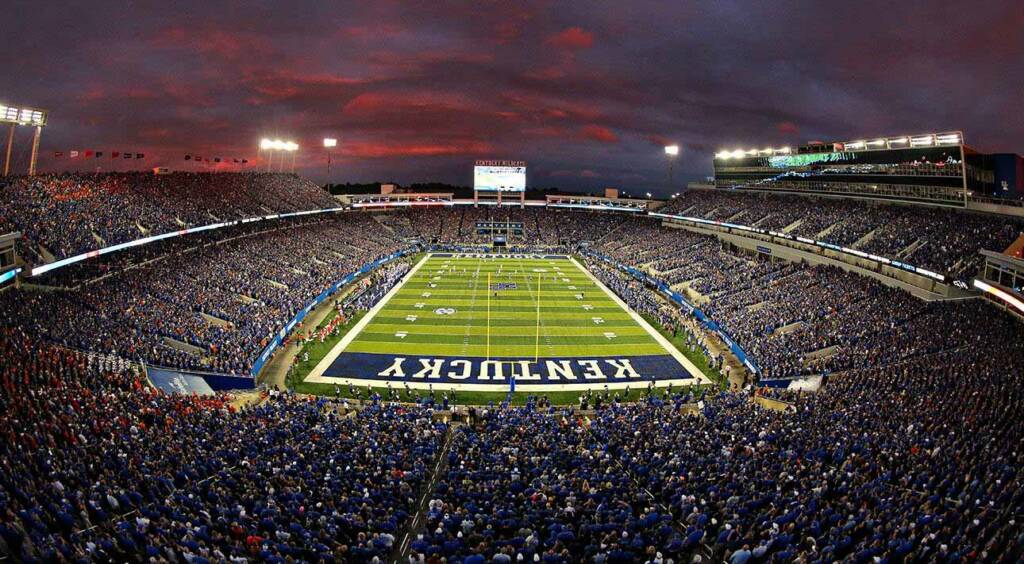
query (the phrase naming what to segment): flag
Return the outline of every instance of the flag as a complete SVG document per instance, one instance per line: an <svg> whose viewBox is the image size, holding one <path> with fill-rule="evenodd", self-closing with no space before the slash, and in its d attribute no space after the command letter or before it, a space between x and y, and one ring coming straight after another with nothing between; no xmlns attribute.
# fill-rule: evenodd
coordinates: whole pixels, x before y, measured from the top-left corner
<svg viewBox="0 0 1024 564"><path fill-rule="evenodd" d="M213 162L220 163L222 159L219 157L215 157Z"/></svg>
<svg viewBox="0 0 1024 564"><path fill-rule="evenodd" d="M84 156L88 158L93 156L94 152L90 150L88 150L86 151Z"/></svg>
<svg viewBox="0 0 1024 564"><path fill-rule="evenodd" d="M135 156L136 159L144 159L144 154L142 153L136 153Z"/></svg>
<svg viewBox="0 0 1024 564"><path fill-rule="evenodd" d="M239 164L239 159L235 158L234 157L233 162L237 164L238 162Z"/></svg>
<svg viewBox="0 0 1024 564"><path fill-rule="evenodd" d="M79 151L75 150L71 150L73 151L70 151L70 157L73 158L78 157L79 155Z"/></svg>
<svg viewBox="0 0 1024 564"><path fill-rule="evenodd" d="M64 156L64 153L60 151L58 151L54 153L55 158L56 157L59 158Z"/></svg>
<svg viewBox="0 0 1024 564"><path fill-rule="evenodd" d="M123 153L123 158L126 159L131 159L132 157L132 153L131 153L125 152L127 153Z"/></svg>
<svg viewBox="0 0 1024 564"><path fill-rule="evenodd" d="M191 160L192 158L192 156L188 154L187 153L184 157L184 160L187 161Z"/></svg>
<svg viewBox="0 0 1024 564"><path fill-rule="evenodd" d="M96 151L95 153L95 157L98 158L102 157L103 156L103 152L101 151Z"/></svg>
<svg viewBox="0 0 1024 564"><path fill-rule="evenodd" d="M242 164L244 164L248 163L247 159L244 159L244 157L241 161Z"/></svg>
<svg viewBox="0 0 1024 564"><path fill-rule="evenodd" d="M111 154L111 158L114 159L118 158L120 156L120 152L116 151L113 151Z"/></svg>

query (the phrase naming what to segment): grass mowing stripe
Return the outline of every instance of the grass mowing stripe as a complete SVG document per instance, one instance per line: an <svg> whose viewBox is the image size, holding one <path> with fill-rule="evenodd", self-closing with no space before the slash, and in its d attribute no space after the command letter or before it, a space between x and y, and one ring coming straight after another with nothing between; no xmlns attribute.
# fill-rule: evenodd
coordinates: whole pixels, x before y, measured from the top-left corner
<svg viewBox="0 0 1024 564"><path fill-rule="evenodd" d="M487 310L480 292L490 292L490 319L492 355L533 356L530 345L537 346L537 299L540 299L540 332L542 357L564 356L568 351L586 355L589 350L599 349L601 354L627 356L664 353L663 349L624 311L599 289L584 272L565 259L557 260L561 271L555 271L547 261L521 261L514 259L485 260L481 258L431 257L421 269L392 299L353 342L349 349L355 352L392 352L421 350L432 354L457 348L462 351L448 354L469 355L485 354L488 322L477 315ZM489 272L492 284L516 284L516 289L497 290L481 287L480 281L487 278ZM439 308L454 308L455 314L441 316ZM538 273L542 282L539 294L535 286ZM537 273L531 266L545 271Z"/></svg>

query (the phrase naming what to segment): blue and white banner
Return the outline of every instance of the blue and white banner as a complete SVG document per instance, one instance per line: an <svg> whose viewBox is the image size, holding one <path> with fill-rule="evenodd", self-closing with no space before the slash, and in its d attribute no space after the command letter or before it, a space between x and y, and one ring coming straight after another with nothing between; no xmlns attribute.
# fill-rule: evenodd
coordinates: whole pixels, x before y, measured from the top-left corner
<svg viewBox="0 0 1024 564"><path fill-rule="evenodd" d="M150 381L159 389L167 393L184 394L213 395L219 391L246 389L253 389L255 385L255 379L245 376L238 376L154 367L148 367L147 371Z"/></svg>

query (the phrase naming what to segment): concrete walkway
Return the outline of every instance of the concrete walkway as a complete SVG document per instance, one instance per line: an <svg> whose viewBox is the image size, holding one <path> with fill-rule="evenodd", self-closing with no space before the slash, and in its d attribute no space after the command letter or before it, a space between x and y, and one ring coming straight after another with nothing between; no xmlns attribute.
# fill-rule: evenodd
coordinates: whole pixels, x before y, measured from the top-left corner
<svg viewBox="0 0 1024 564"><path fill-rule="evenodd" d="M293 343L286 346L278 348L277 352L264 367L258 381L265 384L271 389L286 390L285 381L289 368L302 349ZM350 293L354 282L339 293L326 300L308 314L302 322L293 329L292 334L319 326L327 316L333 308L336 300L342 299Z"/></svg>

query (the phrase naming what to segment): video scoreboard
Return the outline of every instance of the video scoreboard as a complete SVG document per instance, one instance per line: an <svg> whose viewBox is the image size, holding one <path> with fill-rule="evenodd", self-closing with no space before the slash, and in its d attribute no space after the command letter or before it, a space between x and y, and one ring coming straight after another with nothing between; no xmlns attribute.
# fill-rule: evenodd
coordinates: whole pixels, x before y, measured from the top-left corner
<svg viewBox="0 0 1024 564"><path fill-rule="evenodd" d="M526 161L481 160L475 162L474 171L474 190L481 192L525 192L526 186Z"/></svg>

